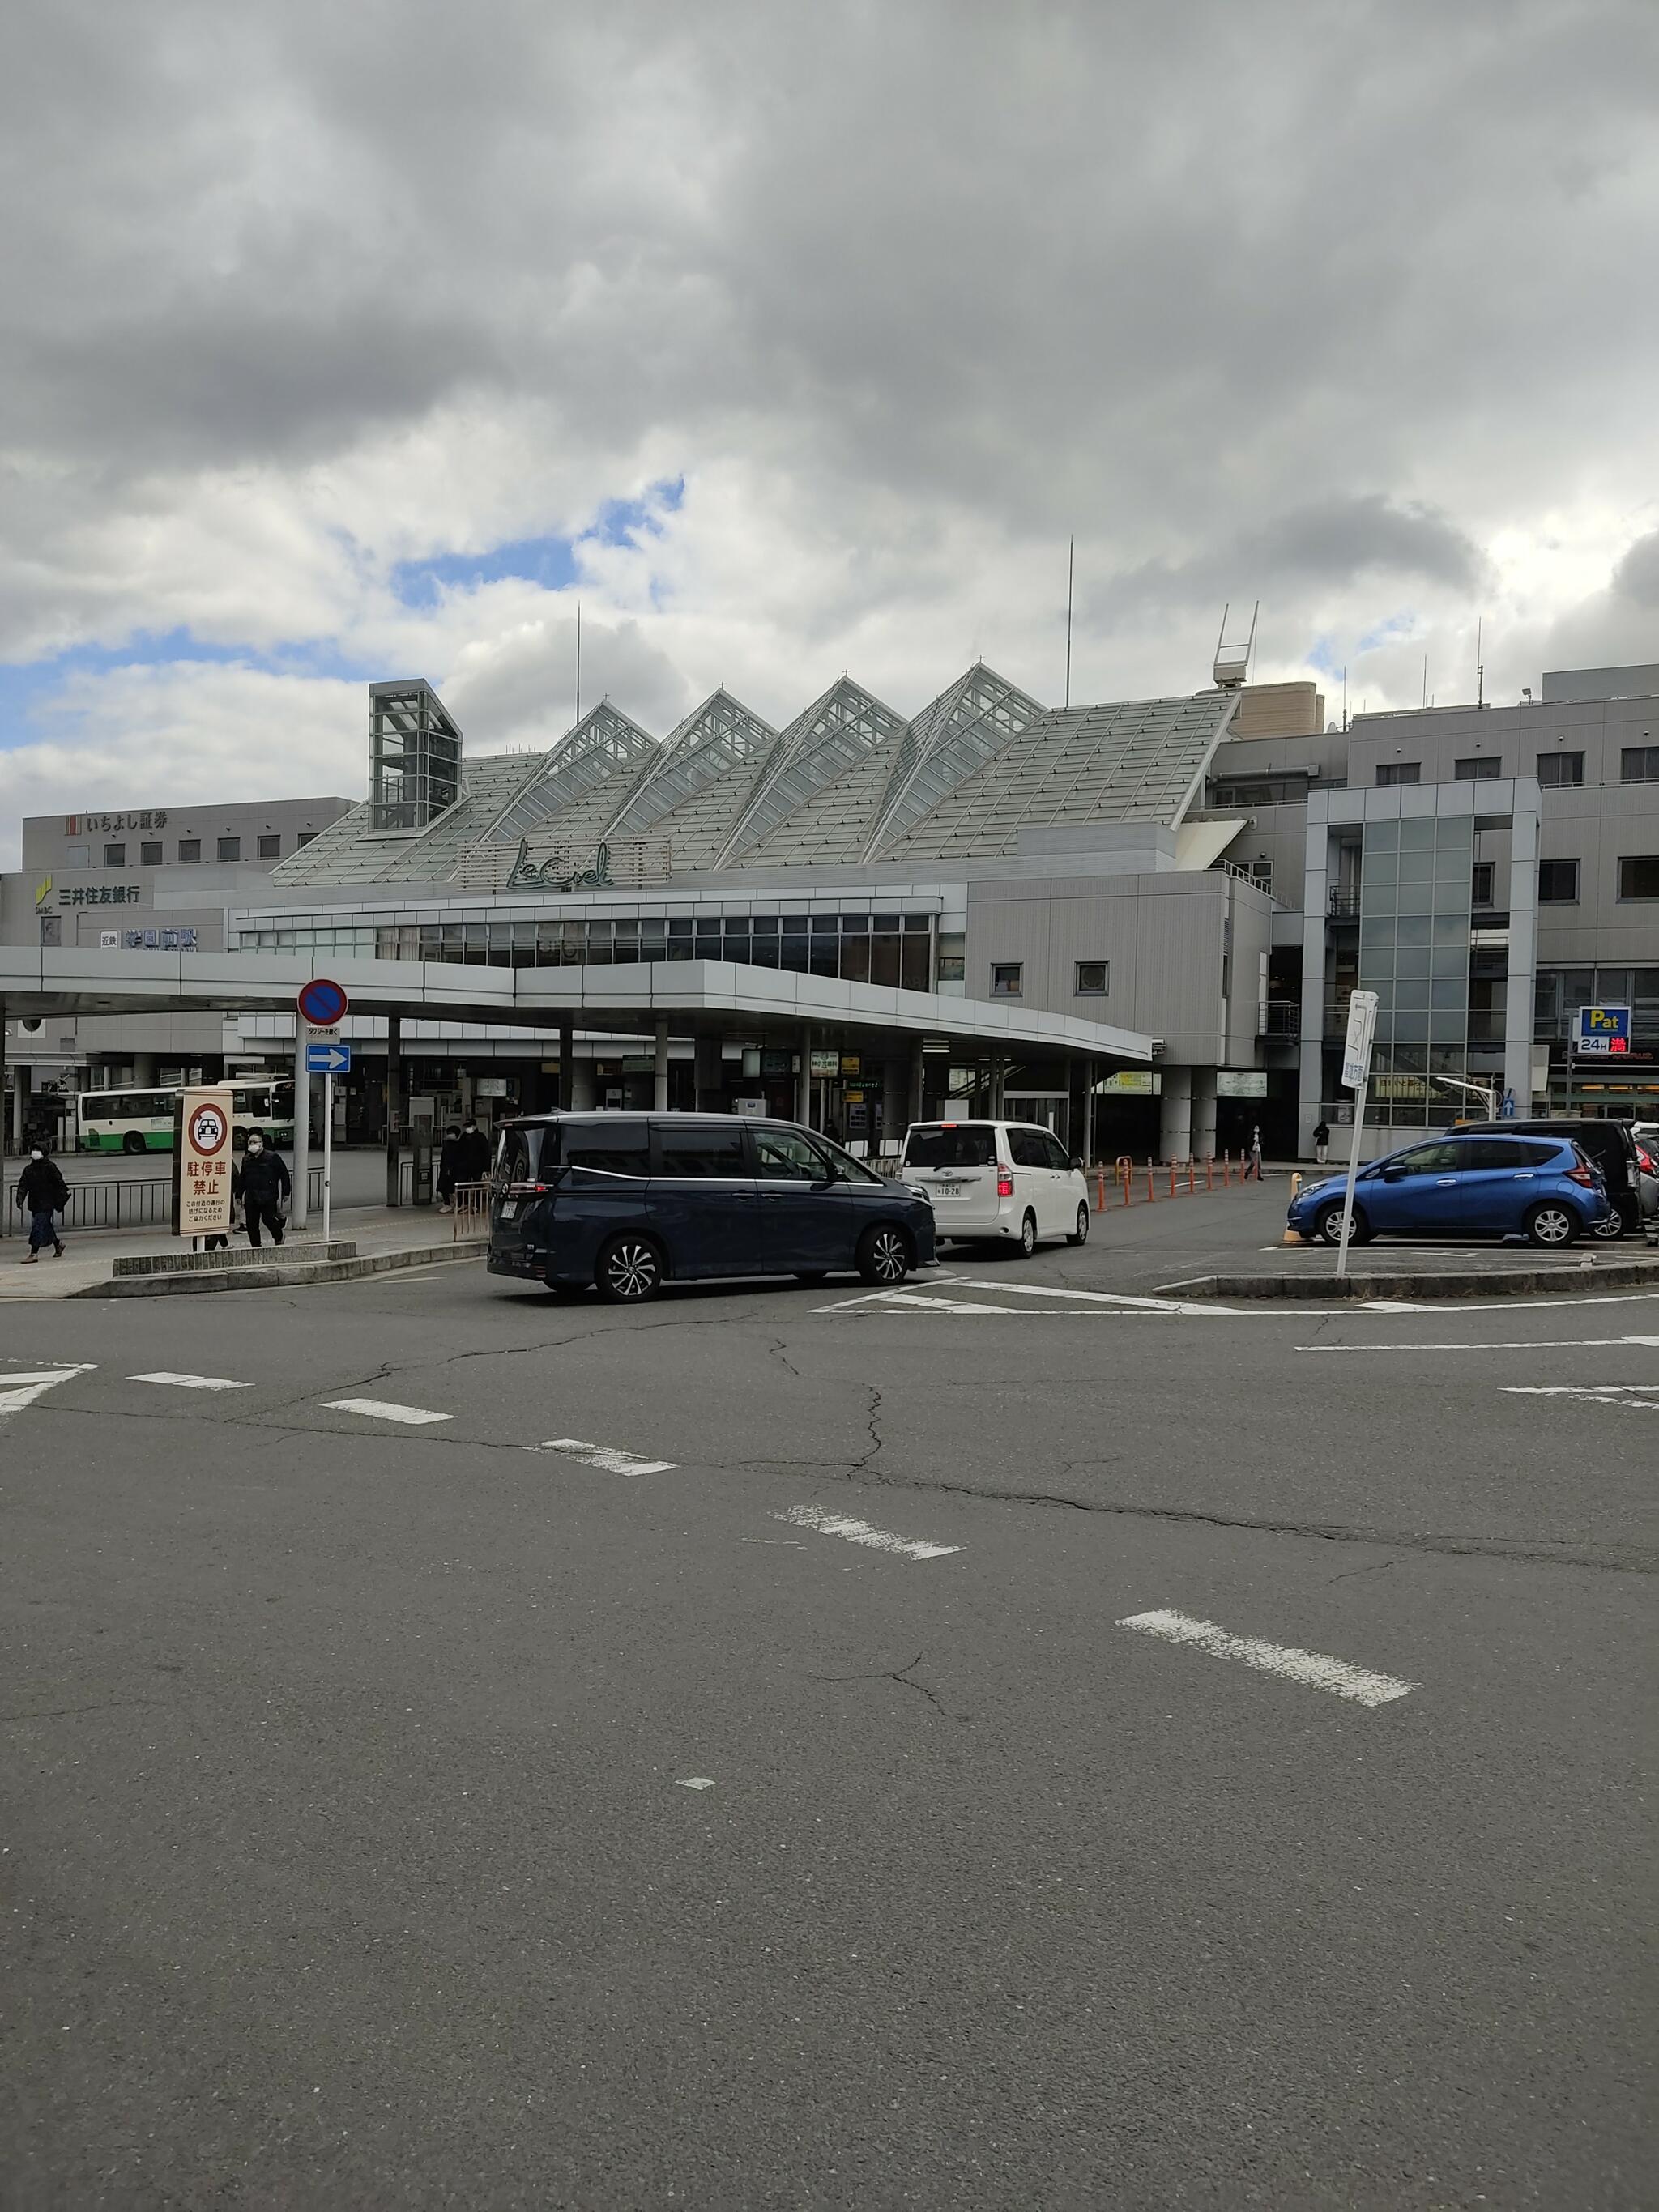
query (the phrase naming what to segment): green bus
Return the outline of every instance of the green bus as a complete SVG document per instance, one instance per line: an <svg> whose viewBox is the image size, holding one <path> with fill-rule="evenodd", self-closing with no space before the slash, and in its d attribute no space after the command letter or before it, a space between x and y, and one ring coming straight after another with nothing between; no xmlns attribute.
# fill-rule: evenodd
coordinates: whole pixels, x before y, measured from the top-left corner
<svg viewBox="0 0 1659 2212"><path fill-rule="evenodd" d="M77 1097L77 1149L90 1152L121 1152L131 1156L173 1151L176 1104L181 1093L177 1087L135 1088L83 1092ZM293 1079L278 1078L230 1084L234 1095L234 1146L240 1150L249 1132L255 1129L278 1149L292 1148L295 1122Z"/></svg>

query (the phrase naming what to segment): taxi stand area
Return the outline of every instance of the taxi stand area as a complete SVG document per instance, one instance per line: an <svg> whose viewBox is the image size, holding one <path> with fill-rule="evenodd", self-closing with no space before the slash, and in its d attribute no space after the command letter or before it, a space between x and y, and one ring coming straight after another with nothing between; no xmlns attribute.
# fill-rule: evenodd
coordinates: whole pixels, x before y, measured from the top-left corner
<svg viewBox="0 0 1659 2212"><path fill-rule="evenodd" d="M576 1106L577 1037L648 1039L653 1108L669 1109L674 1044L691 1047L690 1103L702 1111L776 1111L780 1095L796 1121L844 1133L845 1091L856 1086L878 1110L879 1133L890 1152L908 1122L944 1109L966 1072L973 1076L972 1110L1042 1121L1089 1158L1095 1152L1097 1086L1111 1073L1152 1066L1155 1040L1141 1034L1045 1012L712 961L632 969L465 969L404 960L356 957L331 963L328 973L348 996L351 1014L384 1020L386 1081L386 1203L400 1205L404 1144L431 1152L438 1130L418 1126L406 1081L404 1024L486 1025L558 1042L556 1103ZM109 953L84 948L0 947L0 1041L6 1018L204 1012L294 1015L299 994L319 975L311 956L278 953ZM294 1221L307 1225L309 1117L296 1114ZM726 1053L733 1044L757 1054L775 1073L755 1083ZM307 1031L301 1021L294 1044L297 1098L307 1096ZM852 1087L839 1072L853 1058L860 1079Z"/></svg>

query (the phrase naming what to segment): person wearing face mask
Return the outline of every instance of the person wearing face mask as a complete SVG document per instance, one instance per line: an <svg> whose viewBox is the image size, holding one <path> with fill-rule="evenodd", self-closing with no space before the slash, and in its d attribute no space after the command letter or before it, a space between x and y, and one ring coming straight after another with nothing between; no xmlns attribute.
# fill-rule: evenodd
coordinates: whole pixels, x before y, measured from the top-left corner
<svg viewBox="0 0 1659 2212"><path fill-rule="evenodd" d="M57 1257L61 1257L65 1248L54 1226L54 1214L65 1210L69 1202L69 1189L55 1162L47 1158L43 1147L36 1144L17 1183L16 1203L30 1215L29 1249L22 1264L38 1263L40 1250L50 1243Z"/></svg>
<svg viewBox="0 0 1659 2212"><path fill-rule="evenodd" d="M240 1202L251 1247L261 1247L261 1224L270 1227L275 1245L282 1245L286 1205L292 1187L288 1168L278 1152L265 1146L261 1134L255 1131L248 1135L242 1163L234 1173L233 1195Z"/></svg>

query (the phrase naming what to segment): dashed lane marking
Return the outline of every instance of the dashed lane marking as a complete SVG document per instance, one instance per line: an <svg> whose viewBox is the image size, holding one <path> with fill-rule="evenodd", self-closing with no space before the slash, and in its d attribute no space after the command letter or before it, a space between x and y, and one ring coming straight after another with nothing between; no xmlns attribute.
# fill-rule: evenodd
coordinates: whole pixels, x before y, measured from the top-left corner
<svg viewBox="0 0 1659 2212"><path fill-rule="evenodd" d="M1153 1610L1120 1620L1116 1626L1176 1644L1190 1645L1216 1657L1233 1660L1261 1671L1372 1707L1402 1698L1418 1686L1391 1675L1355 1667L1331 1656L1237 1635L1212 1623L1191 1618L1176 1611Z"/></svg>
<svg viewBox="0 0 1659 2212"><path fill-rule="evenodd" d="M716 1786L714 1778L698 1776L680 1779L675 1785L698 1792L705 1791Z"/></svg>
<svg viewBox="0 0 1659 2212"><path fill-rule="evenodd" d="M621 1449L579 1439L567 1438L547 1440L534 1449L555 1452L606 1472L629 1477L672 1471L676 1463L644 1459Z"/></svg>
<svg viewBox="0 0 1659 2212"><path fill-rule="evenodd" d="M1607 1383L1598 1385L1551 1386L1506 1386L1504 1394L1555 1396L1597 1402L1631 1410L1659 1412L1659 1381L1645 1383Z"/></svg>
<svg viewBox="0 0 1659 2212"><path fill-rule="evenodd" d="M783 1512L773 1512L769 1517L784 1523L807 1528L917 1562L959 1552L965 1547L907 1539L854 1517L834 1513L820 1507L799 1505Z"/></svg>
<svg viewBox="0 0 1659 2212"><path fill-rule="evenodd" d="M421 1425L447 1421L453 1419L452 1415L394 1402L356 1398L322 1402L328 1408L410 1425Z"/></svg>
<svg viewBox="0 0 1659 2212"><path fill-rule="evenodd" d="M128 1379L147 1384L169 1386L191 1389L215 1391L235 1390L252 1386L243 1382L226 1378L162 1370L131 1376Z"/></svg>
<svg viewBox="0 0 1659 2212"><path fill-rule="evenodd" d="M0 1372L0 1416L21 1409L42 1396L50 1389L80 1374L94 1370L96 1363L80 1363L26 1371Z"/></svg>

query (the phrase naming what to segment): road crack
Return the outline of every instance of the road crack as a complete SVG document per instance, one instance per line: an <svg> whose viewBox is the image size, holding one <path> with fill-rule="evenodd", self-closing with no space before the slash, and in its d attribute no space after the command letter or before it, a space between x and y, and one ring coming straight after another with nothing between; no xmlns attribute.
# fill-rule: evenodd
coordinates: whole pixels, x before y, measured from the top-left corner
<svg viewBox="0 0 1659 2212"><path fill-rule="evenodd" d="M920 1692L939 1718L963 1723L972 1716L951 1712L929 1685L916 1679L915 1671L921 1663L926 1653L920 1651L902 1668L877 1669L843 1674L809 1674L807 1680L832 1684L890 1681Z"/></svg>

